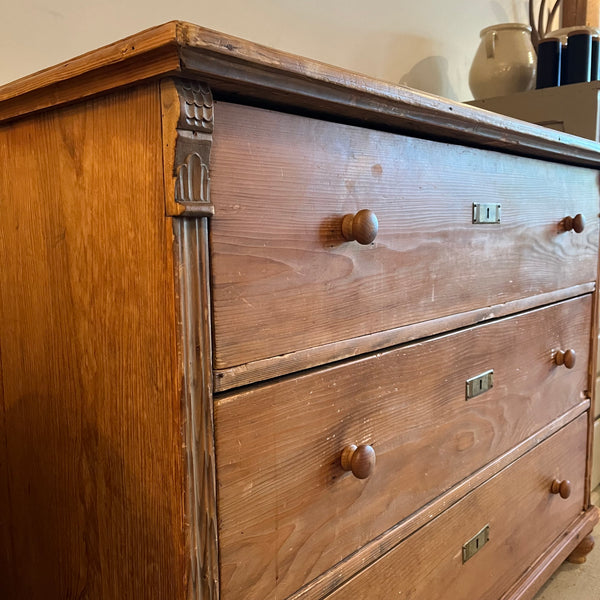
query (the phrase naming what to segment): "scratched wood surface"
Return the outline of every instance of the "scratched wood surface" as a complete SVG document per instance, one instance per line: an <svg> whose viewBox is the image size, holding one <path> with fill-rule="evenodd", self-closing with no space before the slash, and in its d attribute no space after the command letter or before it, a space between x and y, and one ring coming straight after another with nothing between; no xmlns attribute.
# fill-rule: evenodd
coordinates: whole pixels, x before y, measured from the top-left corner
<svg viewBox="0 0 600 600"><path fill-rule="evenodd" d="M467 492L491 476L487 489L501 480L493 475L558 429L557 442L534 451L553 476L585 455L585 427L563 438L561 428L588 407L586 369L589 356L590 298L596 279L598 188L596 172L581 166L600 166L600 145L281 52L186 23L173 21L0 88L0 422L0 598L195 598L201 589L216 598L218 573L223 577L222 599L321 598L414 531L419 537L427 521L439 514L443 539L463 542L464 524L476 521ZM159 79L177 74L209 84L217 101L213 159L210 166L216 215L210 223L186 223L188 258L174 265L172 222L165 217ZM217 396L215 419L219 448L216 486L204 486L198 470L211 464L211 373L209 324L209 291L215 299L216 369L239 373L250 364L269 362L268 376L281 379ZM528 533L523 548L558 553L540 519L528 519L535 477L514 468L503 474L501 490L514 502L505 526ZM379 459L373 476L362 482L335 466L345 443L371 442ZM371 207L380 219L380 233L371 247L341 241L341 217ZM338 592L348 599L373 596L382 575L395 595L396 560L385 558ZM339 359L336 343L359 354L397 344L403 326L426 340L295 376L289 373ZM547 519L570 543L584 530L559 520L582 506L585 475L574 469L574 504ZM463 380L486 369L488 356L496 357L496 387L466 404ZM470 208L473 202L502 202L502 225L472 228ZM576 300L434 339L430 336L576 296ZM552 364L552 352L567 345L577 349L577 366L570 371ZM583 234L559 232L560 219L580 213L588 220ZM223 544L220 566L216 544L207 545L200 532L218 520ZM509 503L498 494L488 503L494 519L504 519ZM455 513L443 510L463 497L461 535L454 535ZM498 563L516 578L522 564L500 552ZM408 575L427 582L425 557ZM212 489L218 486L221 515L214 514ZM233 374L229 387L258 381ZM204 240L209 239L214 268L209 274ZM264 108L245 108L224 102L225 97ZM295 588L317 576L306 595Z"/></svg>
<svg viewBox="0 0 600 600"><path fill-rule="evenodd" d="M215 409L217 461L220 476L219 509L222 590L225 596L258 599L285 597L332 566L463 479L579 403L586 389L591 303L590 295L546 308L304 375L257 387L218 399ZM378 458L373 475L362 482L340 468L340 454L347 444L371 444ZM478 397L465 402L465 380L493 368L495 387ZM553 364L553 351L568 347L576 350L577 360L573 370Z"/></svg>
<svg viewBox="0 0 600 600"><path fill-rule="evenodd" d="M133 89L0 128L0 213L0 342L2 349L4 442L1 449L7 493L0 494L2 522L9 527L0 555L12 554L10 569L3 561L0 582L1 598L184 598L183 493L172 251L172 225L164 216L160 116L157 85Z"/></svg>
<svg viewBox="0 0 600 600"><path fill-rule="evenodd" d="M363 600L400 597L421 600L437 598L496 600L524 573L559 535L582 511L586 451L585 442L587 424L586 415L582 416L463 499L430 524L420 530L370 568L364 571L330 596L334 600ZM466 563L462 564L462 546L488 523L490 527L490 541ZM553 478L568 479L574 484L568 500L549 493ZM427 565L427 575L423 575L423 565Z"/></svg>
<svg viewBox="0 0 600 600"><path fill-rule="evenodd" d="M261 381L305 369L379 350L439 334L444 332L503 317L595 291L595 281L580 285L534 296L511 302L501 303L470 311L428 321L424 321L355 338L269 358L227 369L214 371L215 391L221 392L253 382Z"/></svg>
<svg viewBox="0 0 600 600"><path fill-rule="evenodd" d="M596 280L598 237L598 187L596 171L471 149L220 102L215 110L216 120L211 165L211 192L217 215L211 226L215 339L215 368L221 369L414 323L523 298ZM342 216L367 208L373 210L379 219L379 232L373 244L364 247L341 237ZM473 202L498 202L503 206L500 225L472 225ZM584 233L561 232L559 224L566 215L583 214L587 220Z"/></svg>
<svg viewBox="0 0 600 600"><path fill-rule="evenodd" d="M178 70L180 63L177 48L173 42L177 28L175 22L166 24L146 30L128 38L91 51L85 54L7 84L0 86L0 120L11 119L56 106L87 98L126 85L130 85L148 78L159 77L167 73Z"/></svg>
<svg viewBox="0 0 600 600"><path fill-rule="evenodd" d="M252 102L267 103L293 111L312 112L329 118L369 123L371 127L408 132L525 155L533 155L575 164L600 165L600 146L594 142L469 107L462 104L274 49L186 22L173 21L149 29L21 79L0 87L0 121L71 102L149 78L156 78L177 74L209 83L216 95L234 95Z"/></svg>

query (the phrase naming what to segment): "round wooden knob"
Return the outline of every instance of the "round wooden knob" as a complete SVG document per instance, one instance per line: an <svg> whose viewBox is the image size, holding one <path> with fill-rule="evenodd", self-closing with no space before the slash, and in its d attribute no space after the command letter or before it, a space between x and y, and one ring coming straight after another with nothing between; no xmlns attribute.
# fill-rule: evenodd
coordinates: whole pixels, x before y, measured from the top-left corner
<svg viewBox="0 0 600 600"><path fill-rule="evenodd" d="M576 360L576 352L572 349L568 349L564 351L560 350L556 352L555 357L555 363L558 365L564 365L566 368L571 369L574 367Z"/></svg>
<svg viewBox="0 0 600 600"><path fill-rule="evenodd" d="M345 240L350 241L356 241L360 244L365 245L371 244L376 238L378 231L378 220L374 212L368 209L362 209L354 215L350 214L344 216L342 222L342 234Z"/></svg>
<svg viewBox="0 0 600 600"><path fill-rule="evenodd" d="M365 479L369 477L373 471L376 461L376 457L374 449L369 445L361 445L357 446L353 444L344 447L341 456L341 465L344 471L351 471L356 478L361 479Z"/></svg>
<svg viewBox="0 0 600 600"><path fill-rule="evenodd" d="M572 489L571 482L568 480L564 480L560 481L556 479L552 481L551 490L550 490L552 494L560 494L561 498L566 499L570 497Z"/></svg>
<svg viewBox="0 0 600 600"><path fill-rule="evenodd" d="M574 217L565 217L563 221L564 231L573 231L576 233L580 233L584 231L585 225L585 219L582 214L578 214Z"/></svg>

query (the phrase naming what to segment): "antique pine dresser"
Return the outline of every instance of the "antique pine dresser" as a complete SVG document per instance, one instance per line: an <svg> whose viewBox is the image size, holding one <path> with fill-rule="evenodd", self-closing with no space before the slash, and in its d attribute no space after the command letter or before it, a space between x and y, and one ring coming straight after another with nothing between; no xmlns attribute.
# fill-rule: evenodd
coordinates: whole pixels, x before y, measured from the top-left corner
<svg viewBox="0 0 600 600"><path fill-rule="evenodd" d="M0 343L2 416L0 446L0 597L9 599L194 600L529 599L564 558L589 551L597 510L590 505L589 472L596 327L600 145L293 56L175 21L0 88Z"/></svg>

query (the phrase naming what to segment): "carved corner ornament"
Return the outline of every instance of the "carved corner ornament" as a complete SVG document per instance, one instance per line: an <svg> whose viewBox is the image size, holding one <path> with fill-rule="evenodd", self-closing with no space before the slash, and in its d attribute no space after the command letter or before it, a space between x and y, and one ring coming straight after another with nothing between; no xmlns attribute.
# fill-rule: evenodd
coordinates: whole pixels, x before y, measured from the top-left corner
<svg viewBox="0 0 600 600"><path fill-rule="evenodd" d="M161 90L165 200L167 216L183 215L187 216L210 217L215 213L210 198L210 156L214 123L214 105L211 91L207 85L201 82L176 79L166 79L161 82Z"/></svg>
<svg viewBox="0 0 600 600"><path fill-rule="evenodd" d="M184 163L177 167L174 195L175 201L184 207L188 205L194 206L199 203L210 205L210 186L208 165L199 153L195 152L185 157Z"/></svg>
<svg viewBox="0 0 600 600"><path fill-rule="evenodd" d="M219 600L219 558L217 506L216 459L214 439L214 413L213 408L211 307L209 280L208 219L183 216L172 219L175 245L175 274L177 284L179 334L178 339L179 373L177 378L181 383L181 435L185 485L184 532L187 556L186 576L187 600ZM188 165L187 174L193 172L198 160L192 157Z"/></svg>
<svg viewBox="0 0 600 600"><path fill-rule="evenodd" d="M162 110L164 182L166 215L173 217L175 259L176 292L178 299L179 346L178 350L181 387L181 427L185 482L185 499L184 522L187 553L186 581L187 591L186 600L219 600L219 579L216 464L214 433L210 280L208 233L208 218L215 213L210 197L210 156L214 123L212 94L206 84L171 78L162 81L160 90Z"/></svg>
<svg viewBox="0 0 600 600"><path fill-rule="evenodd" d="M209 87L205 84L200 82L179 80L180 88L181 107L180 122L179 128L188 128L193 131L203 131L207 133L213 133L213 101L212 94Z"/></svg>

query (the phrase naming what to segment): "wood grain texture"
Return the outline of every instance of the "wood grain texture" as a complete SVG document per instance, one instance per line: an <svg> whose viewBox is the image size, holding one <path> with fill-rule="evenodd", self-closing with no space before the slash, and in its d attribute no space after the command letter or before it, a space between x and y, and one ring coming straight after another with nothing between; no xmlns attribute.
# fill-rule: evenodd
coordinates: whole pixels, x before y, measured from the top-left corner
<svg viewBox="0 0 600 600"><path fill-rule="evenodd" d="M365 600L373 598L408 597L415 600L429 600L433 598L496 600L524 573L559 535L582 511L585 464L587 417L584 415L470 494L443 514L331 595L331 600ZM549 494L547 489L554 473L572 473L577 484L572 496L567 501ZM462 545L486 524L490 524L490 541L468 562L462 563ZM427 576L423 576L423 565L427 565Z"/></svg>
<svg viewBox="0 0 600 600"><path fill-rule="evenodd" d="M504 117L485 111L470 112L466 105L370 78L229 37L182 23L186 41L181 50L182 70L186 77L197 77L209 83L219 97L242 97L253 103L294 110L360 125L367 123L372 128L408 133L529 156L537 156L573 164L597 165L599 146L596 142Z"/></svg>
<svg viewBox="0 0 600 600"><path fill-rule="evenodd" d="M346 340L323 345L273 357L222 370L214 370L214 389L218 392L302 370L366 353L394 346L421 338L503 317L512 314L593 292L595 288L595 281L585 284L528 297L523 299L447 316L442 318L412 324Z"/></svg>
<svg viewBox="0 0 600 600"><path fill-rule="evenodd" d="M208 225L205 219L177 218L174 222L174 232L176 251L176 276L179 286L181 332L178 338L182 343L179 352L184 378L182 395L184 456L186 472L185 491L186 553L190 560L187 578L187 600L219 600L219 575L216 495L217 491L212 386L211 322L210 305L208 242Z"/></svg>
<svg viewBox="0 0 600 600"><path fill-rule="evenodd" d="M466 494L491 478L582 414L589 410L589 400L580 403L546 426L476 472L469 478L464 480L426 505L406 519L365 545L358 551L290 596L288 600L317 600L384 555L404 540L454 504ZM557 548L548 549L548 553L554 555L555 550L564 558L568 553L560 543ZM571 535L570 529L564 535ZM569 548L575 547L573 543Z"/></svg>
<svg viewBox="0 0 600 600"><path fill-rule="evenodd" d="M139 82L145 78L161 76L167 73L178 70L179 62L177 47L175 42L177 25L174 21L145 31L95 50L0 87L0 121L17 117L36 111L75 101L121 86Z"/></svg>
<svg viewBox="0 0 600 600"><path fill-rule="evenodd" d="M289 110L311 111L331 118L367 122L373 127L387 128L460 141L467 144L491 147L520 154L543 156L563 162L600 166L600 146L596 143L496 115L454 102L286 53L184 22L171 22L143 32L0 88L0 120L11 119L35 111L55 106L136 82L145 77L160 77L179 73L208 83L221 95L235 94L255 102L275 103Z"/></svg>
<svg viewBox="0 0 600 600"><path fill-rule="evenodd" d="M89 52L77 57L22 78L11 83L0 86L0 102L9 99L25 95L32 91L42 89L49 85L62 81L67 81L78 77L90 71L124 62L135 56L139 56L155 50L165 45L174 44L177 26L176 22L170 22L159 26L150 28L127 38Z"/></svg>
<svg viewBox="0 0 600 600"><path fill-rule="evenodd" d="M3 215L0 238L0 343L2 347L4 443L0 462L6 463L11 516L12 565L0 574L0 595L4 598L184 598L183 511L179 366L177 362L171 222L164 217L159 86L140 87L0 127L0 209Z"/></svg>
<svg viewBox="0 0 600 600"><path fill-rule="evenodd" d="M15 586L11 566L14 562L11 532L12 511L10 498L9 471L7 445L7 438L6 415L3 385L2 352L1 336L0 338L0 575L6 575L6 578L0 590L7 594L14 592Z"/></svg>
<svg viewBox="0 0 600 600"><path fill-rule="evenodd" d="M594 171L427 141L220 102L215 111L215 131L211 162L211 195L218 216L212 224L215 343L215 369L220 369L510 301L596 280L598 237L598 182ZM340 227L344 215L368 207L378 215L379 232L373 245L365 246L343 240ZM472 225L473 202L502 202L502 222L498 225ZM588 223L583 233L562 232L558 224L566 215L584 213Z"/></svg>
<svg viewBox="0 0 600 600"><path fill-rule="evenodd" d="M581 25L596 27L600 27L600 0L562 0L562 10L561 27L567 27Z"/></svg>
<svg viewBox="0 0 600 600"><path fill-rule="evenodd" d="M163 137L163 153L166 215L213 216L214 208L210 200L210 179L209 174L210 156L214 123L213 112L213 97L209 87L199 82L170 78L161 81L161 94Z"/></svg>
<svg viewBox="0 0 600 600"><path fill-rule="evenodd" d="M586 511L573 521L561 535L538 559L532 566L528 568L519 580L499 600L532 600L544 583L556 570L569 554L589 532L593 530L599 519L599 511L597 507L591 505Z"/></svg>
<svg viewBox="0 0 600 600"><path fill-rule="evenodd" d="M594 431L595 413L597 412L598 400L596 385L597 377L597 367L599 360L598 355L599 351L598 340L600 333L600 296L597 289L592 298L592 318L589 343L590 347L590 359L588 363L588 395L590 399L591 406L588 414L587 449L587 460L585 486L585 496L591 506L592 504L591 495L595 486L591 486L594 476ZM598 256L600 275L600 252Z"/></svg>
<svg viewBox="0 0 600 600"><path fill-rule="evenodd" d="M224 397L216 403L216 442L220 485L219 498L222 592L236 597L243 589L248 598L274 598L287 596L460 481L581 402L587 383L588 338L583 332L590 328L591 300L590 296L474 328ZM347 444L370 444L378 454L374 472L363 483L341 470L340 455ZM494 388L482 395L465 402L465 380L494 368ZM582 361L570 371L553 363L553 349L570 342L582 352Z"/></svg>
<svg viewBox="0 0 600 600"><path fill-rule="evenodd" d="M220 94L242 96L254 102L274 104L289 110L311 111L335 120L348 119L377 128L388 128L494 148L520 154L544 156L563 162L584 162L597 165L599 146L569 135L525 124L520 121L503 119L485 111L471 112L465 105L368 77L209 30L187 23L180 23L178 30L182 71L188 76L198 77L207 82Z"/></svg>
<svg viewBox="0 0 600 600"><path fill-rule="evenodd" d="M395 580L445 591L457 583L443 558L474 534L466 529L488 510L502 546L491 560L464 585L471 597L496 597L510 584L527 594L597 517L585 512L589 483L583 476L598 331L589 292L595 292L598 255L598 182L596 172L582 166L600 166L599 145L286 54L185 23L173 21L0 89L0 421L0 598L264 599L321 599L340 586L335 598L391 597ZM501 226L472 226L472 202L502 202ZM491 391L465 402L465 380L491 367L497 377ZM256 385L218 395L213 416L213 366L227 386ZM346 223L345 234L364 244L343 241L342 217L369 214L365 230ZM572 347L578 357L571 370L555 364L556 351ZM341 453L352 443L364 454L346 464L354 474L342 471ZM211 292L215 290L216 355L212 359ZM562 496L550 493L551 482L567 480ZM421 541L436 519L441 531ZM252 108L228 104L227 99L263 106ZM573 232L561 231L566 218L573 218ZM214 135L212 88L218 101ZM336 364L292 375L330 360ZM472 582L483 573L483 592ZM410 561L395 561L409 548ZM542 507L551 527L542 528ZM462 331L482 319L490 323ZM548 506L536 495L543 487Z"/></svg>
<svg viewBox="0 0 600 600"><path fill-rule="evenodd" d="M180 217L174 220L175 253L176 257L175 275L179 299L179 353L184 381L182 390L183 440L186 480L182 483L185 494L185 552L189 560L186 576L188 600L219 600L219 576L216 496L217 483L214 441L210 280L208 225L206 218L191 219ZM170 79L161 81L160 94L162 116L164 196L166 215L180 215L191 211L197 216L213 214L209 193L209 165L213 126L213 99L208 87L198 83Z"/></svg>

